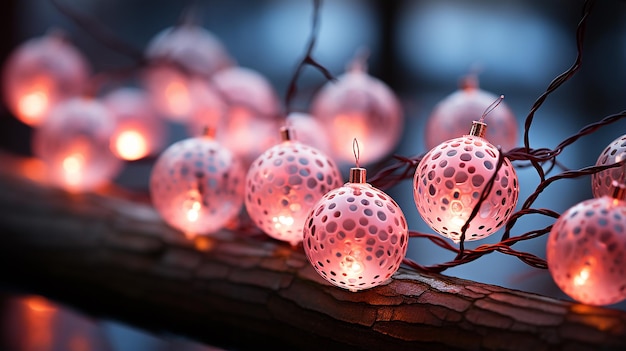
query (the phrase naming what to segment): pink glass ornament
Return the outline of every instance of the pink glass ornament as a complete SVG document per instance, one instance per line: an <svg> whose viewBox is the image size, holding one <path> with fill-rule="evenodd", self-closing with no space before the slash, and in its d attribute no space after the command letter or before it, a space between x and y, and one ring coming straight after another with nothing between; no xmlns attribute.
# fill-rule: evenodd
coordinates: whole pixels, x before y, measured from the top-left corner
<svg viewBox="0 0 626 351"><path fill-rule="evenodd" d="M190 236L211 234L217 232L238 215L243 205L245 172L237 158L229 150L219 143L211 135L180 140L169 147L158 157L150 176L150 193L153 205L166 223Z"/></svg>
<svg viewBox="0 0 626 351"><path fill-rule="evenodd" d="M426 223L438 233L458 243L461 238L462 229L478 202L482 192L497 167L499 150L479 135L484 135L484 128L472 129L471 134L444 142L429 151L419 163L414 178L414 199L419 213ZM478 213L472 220L466 232L465 241L482 239L494 233L507 221L516 206L519 192L517 175L509 160L504 157L502 165L497 174L491 190L482 204ZM479 125L486 126L478 121Z"/></svg>
<svg viewBox="0 0 626 351"><path fill-rule="evenodd" d="M595 198L607 195L611 195L612 183L614 181L618 181L622 182L626 180L626 167L615 167L599 172L592 175L592 192ZM608 145L599 156L595 165L597 166L614 164L623 160L626 158L626 134L617 138Z"/></svg>
<svg viewBox="0 0 626 351"><path fill-rule="evenodd" d="M246 190L245 205L249 215L255 224L268 235L276 239L288 242L294 246L302 241L302 230L306 216L313 205L328 191L341 185L341 177L338 169L334 162L320 151L314 148L291 139L288 128L282 128L283 142L267 150L254 161L248 171L246 182Z"/></svg>
<svg viewBox="0 0 626 351"><path fill-rule="evenodd" d="M292 129L296 136L296 139L304 144L312 146L317 149L328 155L332 154L330 139L326 130L319 120L306 113L296 112L291 112L286 119L286 124Z"/></svg>
<svg viewBox="0 0 626 351"><path fill-rule="evenodd" d="M122 167L122 162L112 154L109 148L111 138L115 130L115 119L101 102L93 99L83 98L70 98L56 104L41 125L33 131L33 151L36 156L45 162L48 172L48 179L53 185L61 187L71 191L87 191L108 183L118 174Z"/></svg>
<svg viewBox="0 0 626 351"><path fill-rule="evenodd" d="M463 80L463 85L460 89L444 98L435 106L426 123L424 137L426 148L431 149L445 141L466 133L466 126L471 124L476 117L481 115L487 106L491 105L497 96L479 88L476 79L470 76ZM512 149L517 145L518 135L518 127L516 118L512 111L503 101L499 108L492 111L489 115L489 127L485 136L493 145L501 147L504 151Z"/></svg>
<svg viewBox="0 0 626 351"><path fill-rule="evenodd" d="M371 288L384 283L397 271L407 252L408 232L406 220L401 209L393 199L383 192L366 183L364 168L352 168L349 182L340 187L329 192L320 199L311 210L305 222L303 237L303 246L308 259L318 273L331 284L354 292L359 290Z"/></svg>
<svg viewBox="0 0 626 351"><path fill-rule="evenodd" d="M380 160L391 152L399 142L401 136L404 123L403 111L396 95L385 83L369 75L366 70L365 65L361 62L354 62L346 73L338 77L337 81L329 82L317 93L312 102L310 113L320 120L321 124L325 126L332 143L333 157L340 163L353 162L353 156L350 151L353 139L361 140L363 147L362 153L364 156L361 162L367 164Z"/></svg>
<svg viewBox="0 0 626 351"><path fill-rule="evenodd" d="M174 121L185 121L189 118L196 99L194 89L197 89L198 81L205 81L217 72L234 64L232 60L220 41L210 32L199 26L191 24L184 24L179 26L167 28L156 35L150 42L146 50L146 56L151 64L142 77L144 85L151 96L157 110L161 115Z"/></svg>
<svg viewBox="0 0 626 351"><path fill-rule="evenodd" d="M126 87L116 89L103 96L102 101L116 119L116 130L111 140L111 151L119 158L125 160L136 160L160 152L165 142L166 130L166 126L162 120L158 118L151 104L148 96L143 90L135 88Z"/></svg>
<svg viewBox="0 0 626 351"><path fill-rule="evenodd" d="M604 196L584 201L565 211L554 224L549 235L546 248L547 260L551 276L562 291L575 300L589 305L606 305L615 303L626 299L626 205L624 199L624 192L622 187L622 193L619 198Z"/></svg>
<svg viewBox="0 0 626 351"><path fill-rule="evenodd" d="M28 125L39 126L54 104L64 99L81 94L87 86L90 72L87 62L82 54L57 31L44 36L31 39L21 44L12 52L4 65L3 74L3 93L5 102L12 113L20 120Z"/></svg>

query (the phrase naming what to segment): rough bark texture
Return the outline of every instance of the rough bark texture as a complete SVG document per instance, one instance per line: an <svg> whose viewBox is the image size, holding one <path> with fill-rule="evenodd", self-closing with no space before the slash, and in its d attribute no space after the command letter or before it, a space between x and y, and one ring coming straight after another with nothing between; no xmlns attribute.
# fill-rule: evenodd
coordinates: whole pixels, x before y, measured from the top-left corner
<svg viewBox="0 0 626 351"><path fill-rule="evenodd" d="M309 265L301 248L295 249L259 235L225 231L216 236L193 241L164 225L148 204L104 194L70 194L15 175L25 168L23 162L2 157L4 171L0 173L0 277L2 283L37 292L73 305L92 315L123 320L152 331L183 334L204 342L229 349L370 350L611 350L626 349L626 312L571 303L537 295L435 274L423 274L401 269L387 285L356 293L329 286Z"/></svg>

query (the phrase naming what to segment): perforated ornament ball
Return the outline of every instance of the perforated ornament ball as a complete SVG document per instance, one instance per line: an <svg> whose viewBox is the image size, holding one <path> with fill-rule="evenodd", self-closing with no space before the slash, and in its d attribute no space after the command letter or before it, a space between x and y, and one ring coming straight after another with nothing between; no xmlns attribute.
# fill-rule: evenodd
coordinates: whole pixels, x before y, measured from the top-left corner
<svg viewBox="0 0 626 351"><path fill-rule="evenodd" d="M610 168L592 175L592 192L595 198L608 195L610 196L612 191L612 181L619 181L623 182L626 178L626 166ZM596 166L608 165L620 162L626 159L626 133L612 141L603 151L599 156L596 162Z"/></svg>
<svg viewBox="0 0 626 351"><path fill-rule="evenodd" d="M211 234L218 231L239 214L243 204L245 172L237 158L232 153L213 138L213 132L208 130L206 135L182 140L171 145L160 155L153 168L150 178L150 193L153 205L166 223L190 236Z"/></svg>
<svg viewBox="0 0 626 351"><path fill-rule="evenodd" d="M338 188L329 192L314 206L306 220L303 245L308 260L322 277L333 285L352 291L368 289L384 283L397 271L406 254L408 241L408 232L406 220L401 209L391 197L382 191L365 182L365 168L351 168L349 182Z"/></svg>
<svg viewBox="0 0 626 351"><path fill-rule="evenodd" d="M549 235L546 247L546 257L551 276L562 291L575 300L589 305L609 305L626 299L626 207L624 186L615 184L613 196L604 196L583 201L564 212L554 224Z"/></svg>
<svg viewBox="0 0 626 351"><path fill-rule="evenodd" d="M246 191L245 204L248 214L255 224L269 236L279 240L289 242L293 247L302 241L302 231L306 217L314 204L327 192L342 185L340 172L332 159L313 147L303 144L292 138L292 131L287 128L282 128L281 133L283 141L267 150L256 159L249 168L246 180Z"/></svg>
<svg viewBox="0 0 626 351"><path fill-rule="evenodd" d="M479 201L481 194L496 170L498 163L500 151L481 136L484 132L485 124L476 121L470 134L443 142L428 152L419 163L414 178L414 199L419 213L426 223L438 233L458 243L461 239L462 229ZM502 165L495 175L493 186L484 200L477 214L470 223L465 236L466 241L482 239L494 233L508 220L516 206L519 192L516 172L508 159L503 157Z"/></svg>

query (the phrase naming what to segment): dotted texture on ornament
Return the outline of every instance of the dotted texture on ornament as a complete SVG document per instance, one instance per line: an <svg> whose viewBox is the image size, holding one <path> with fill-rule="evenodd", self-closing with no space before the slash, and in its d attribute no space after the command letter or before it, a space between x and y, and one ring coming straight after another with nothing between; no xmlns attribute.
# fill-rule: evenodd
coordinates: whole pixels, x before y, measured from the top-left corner
<svg viewBox="0 0 626 351"><path fill-rule="evenodd" d="M612 181L617 181L622 183L626 182L626 173L624 167L615 167L596 173L592 175L592 192L595 197L608 196L612 196ZM626 135L617 138L606 147L597 159L596 166L610 165L621 161L626 158Z"/></svg>
<svg viewBox="0 0 626 351"><path fill-rule="evenodd" d="M150 183L150 191L153 204L164 220L173 227L190 234L210 234L219 230L238 215L243 205L244 179L245 173L241 165L231 152L210 138L199 137L182 140L172 145L164 151L155 164L151 174Z"/></svg>
<svg viewBox="0 0 626 351"><path fill-rule="evenodd" d="M574 299L580 302L593 305L607 305L626 299L626 202L606 196L584 201L569 209L560 216L553 226L547 242L546 253L549 270L554 280L561 290Z"/></svg>
<svg viewBox="0 0 626 351"><path fill-rule="evenodd" d="M307 218L304 230L304 247L307 258L321 276L334 285L354 291L373 287L382 284L396 272L405 256L408 242L408 232L406 220L399 206L385 193L364 183L347 183L347 184L326 194L316 205Z"/></svg>
<svg viewBox="0 0 626 351"><path fill-rule="evenodd" d="M249 215L256 225L268 235L276 239L289 242L294 246L302 241L302 229L306 218L313 205L327 192L342 185L341 176L337 167L332 160L318 150L296 141L286 141L270 148L256 159L250 167L246 181L246 195L245 204Z"/></svg>
<svg viewBox="0 0 626 351"><path fill-rule="evenodd" d="M438 233L456 242L460 242L461 230L479 201L482 192L497 167L499 150L482 138L471 136L465 136L444 142L427 153L419 164L414 179L414 199L419 213L426 223ZM519 192L517 175L509 160L504 158L503 163L495 178L492 189L482 204L478 213L471 222L466 232L465 241L482 239L494 233L507 221L516 206Z"/></svg>

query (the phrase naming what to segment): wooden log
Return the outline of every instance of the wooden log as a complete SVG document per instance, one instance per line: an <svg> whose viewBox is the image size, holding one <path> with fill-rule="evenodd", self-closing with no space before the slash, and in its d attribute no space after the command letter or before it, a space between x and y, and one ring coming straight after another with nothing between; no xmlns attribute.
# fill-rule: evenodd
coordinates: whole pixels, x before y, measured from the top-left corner
<svg viewBox="0 0 626 351"><path fill-rule="evenodd" d="M229 349L354 350L626 350L626 312L563 301L538 295L436 274L423 274L402 267L385 285L355 293L331 286L316 274L302 250L270 239L261 233L226 230L214 236L191 240L163 223L145 198L122 196L119 192L72 194L46 186L23 175L33 173L26 161L2 155L0 159L3 169L0 173L0 283L38 293L74 306L91 315L120 320L154 332L182 334L199 341Z"/></svg>

